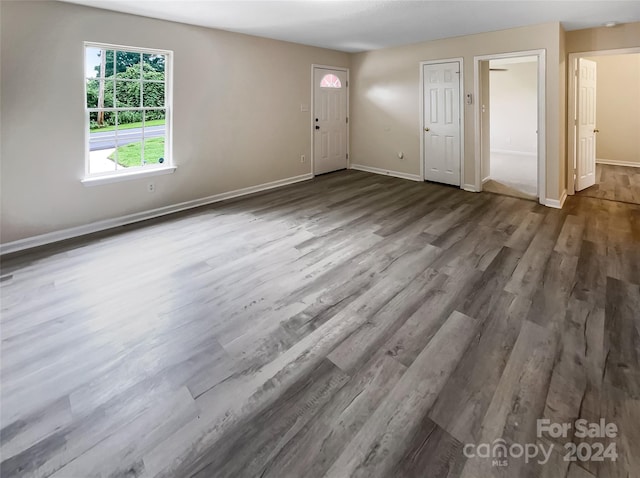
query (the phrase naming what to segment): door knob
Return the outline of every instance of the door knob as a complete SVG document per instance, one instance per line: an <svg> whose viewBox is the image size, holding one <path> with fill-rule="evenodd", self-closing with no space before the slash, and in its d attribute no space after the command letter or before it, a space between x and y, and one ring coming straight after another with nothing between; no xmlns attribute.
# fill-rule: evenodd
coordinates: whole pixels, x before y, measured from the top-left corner
<svg viewBox="0 0 640 478"><path fill-rule="evenodd" d="M428 132L429 130L430 132L430 128L426 127L425 126L424 131Z"/></svg>
<svg viewBox="0 0 640 478"><path fill-rule="evenodd" d="M315 127L316 130L319 130L320 128L319 124L318 126L317 124Z"/></svg>
<svg viewBox="0 0 640 478"><path fill-rule="evenodd" d="M594 133L598 133L601 132L597 129L594 129L593 131Z"/></svg>

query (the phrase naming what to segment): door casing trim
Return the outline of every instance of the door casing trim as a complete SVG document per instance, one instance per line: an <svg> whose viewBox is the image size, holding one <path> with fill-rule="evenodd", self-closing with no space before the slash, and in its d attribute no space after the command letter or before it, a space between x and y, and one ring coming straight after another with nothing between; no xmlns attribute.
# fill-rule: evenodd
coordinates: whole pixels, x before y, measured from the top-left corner
<svg viewBox="0 0 640 478"><path fill-rule="evenodd" d="M480 62L496 59L513 58L528 56L538 56L538 68L537 75L538 85L538 96L537 100L538 106L537 171L537 182L538 200L540 204L546 205L546 104L546 50L542 49L512 52L506 53L474 56L474 95L475 139L474 143L475 157L475 186L478 191L482 191L482 153L481 134L482 120L480 96L481 89L480 70Z"/></svg>
<svg viewBox="0 0 640 478"><path fill-rule="evenodd" d="M351 120L349 115L350 97L349 99L350 81L350 72L349 68L315 64L311 64L311 104L309 109L311 114L309 119L310 121L311 148L310 157L311 174L315 177L315 132L314 127L315 123L313 119L315 116L315 69L328 69L346 72L347 82L346 91L347 95L346 100L346 115L347 119L346 128L346 151L347 157L346 164L346 168L349 169L351 161L350 146L350 124Z"/></svg>
<svg viewBox="0 0 640 478"><path fill-rule="evenodd" d="M424 125L424 65L458 62L460 68L459 83L460 139L460 188L465 190L465 178L464 173L465 169L464 130L465 117L464 112L464 57L456 57L452 58L420 61L419 66L419 73L420 77L419 86L419 99L420 151L420 176L422 181L425 181L425 162Z"/></svg>

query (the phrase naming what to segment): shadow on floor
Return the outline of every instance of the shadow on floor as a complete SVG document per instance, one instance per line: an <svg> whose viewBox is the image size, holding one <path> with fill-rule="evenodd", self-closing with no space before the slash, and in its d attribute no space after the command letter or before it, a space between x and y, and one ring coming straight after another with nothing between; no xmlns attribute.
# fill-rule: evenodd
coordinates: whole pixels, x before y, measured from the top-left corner
<svg viewBox="0 0 640 478"><path fill-rule="evenodd" d="M509 196L524 199L532 200L537 201L537 196L528 193L514 188L507 185L498 181L491 179L486 181L483 185L483 191L495 193Z"/></svg>

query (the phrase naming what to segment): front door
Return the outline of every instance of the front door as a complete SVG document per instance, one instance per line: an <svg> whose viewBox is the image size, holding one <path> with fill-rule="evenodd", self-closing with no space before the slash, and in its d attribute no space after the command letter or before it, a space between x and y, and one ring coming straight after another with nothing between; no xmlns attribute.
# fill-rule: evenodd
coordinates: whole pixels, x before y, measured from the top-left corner
<svg viewBox="0 0 640 478"><path fill-rule="evenodd" d="M594 185L596 177L595 171L596 157L596 62L580 58L578 65L577 89L578 93L577 103L577 123L576 127L578 140L577 149L576 174L576 190L580 191Z"/></svg>
<svg viewBox="0 0 640 478"><path fill-rule="evenodd" d="M314 68L314 89L313 122L314 134L313 138L314 158L314 174L321 174L347 168L347 136L348 132L347 117L347 72L343 70L320 68Z"/></svg>
<svg viewBox="0 0 640 478"><path fill-rule="evenodd" d="M460 62L452 62L423 65L424 116L423 120L425 180L460 186L461 163L460 84Z"/></svg>

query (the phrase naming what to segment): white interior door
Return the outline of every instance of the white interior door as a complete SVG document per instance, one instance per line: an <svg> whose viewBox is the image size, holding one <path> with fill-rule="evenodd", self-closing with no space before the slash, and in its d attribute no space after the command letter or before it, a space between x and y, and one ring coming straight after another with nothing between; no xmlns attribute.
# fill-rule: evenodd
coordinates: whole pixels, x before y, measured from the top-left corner
<svg viewBox="0 0 640 478"><path fill-rule="evenodd" d="M424 116L423 121L425 179L460 186L461 161L460 86L460 65L458 61L423 65Z"/></svg>
<svg viewBox="0 0 640 478"><path fill-rule="evenodd" d="M314 141L314 174L321 174L347 168L347 71L322 68L314 68L314 109L313 113Z"/></svg>
<svg viewBox="0 0 640 478"><path fill-rule="evenodd" d="M596 144L596 63L592 61L580 58L578 62L577 95L576 127L577 137L576 182L576 191L582 190L595 184Z"/></svg>

